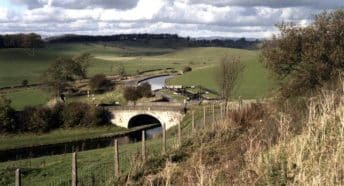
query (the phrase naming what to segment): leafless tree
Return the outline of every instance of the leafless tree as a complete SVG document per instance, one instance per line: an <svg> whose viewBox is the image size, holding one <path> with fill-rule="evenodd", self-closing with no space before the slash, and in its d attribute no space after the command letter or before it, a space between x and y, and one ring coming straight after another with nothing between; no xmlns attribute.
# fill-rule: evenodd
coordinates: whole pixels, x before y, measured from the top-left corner
<svg viewBox="0 0 344 186"><path fill-rule="evenodd" d="M218 72L216 73L218 86L219 86L221 96L226 102L227 103L230 97L239 77L239 76L243 71L245 67L246 66L241 63L240 58L239 58L224 56L220 61L218 67Z"/></svg>

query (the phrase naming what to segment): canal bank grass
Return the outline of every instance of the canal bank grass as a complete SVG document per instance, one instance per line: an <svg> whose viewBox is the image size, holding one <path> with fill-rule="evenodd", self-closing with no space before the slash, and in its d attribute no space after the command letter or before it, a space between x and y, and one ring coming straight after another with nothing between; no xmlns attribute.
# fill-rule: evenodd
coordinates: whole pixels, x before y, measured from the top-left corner
<svg viewBox="0 0 344 186"><path fill-rule="evenodd" d="M62 185L70 185L71 175L71 167L72 153L67 153L69 154L48 156L23 160L4 162L0 164L0 185L13 185L14 181L14 173L16 168L22 169L22 181L23 185ZM78 153L78 172L80 181L85 183L87 185L91 185L93 181L98 184L103 185L111 185L114 173L114 162L113 158L114 154L114 149L112 146L107 148L86 151ZM141 142L119 145L119 152L120 168L123 176L135 171L135 167L139 165L141 160L140 156ZM148 159L161 159L161 147L162 143L161 136L157 136L156 138L146 141L146 146ZM177 127L174 127L167 131L167 152L174 151L177 147ZM192 122L191 111L185 117L181 125L182 131L182 136L188 136L191 131L191 124ZM195 119L197 127L201 127L201 123L203 116L203 112L202 108L195 108ZM149 162L150 166L160 166L161 162L151 161L153 162ZM211 113L210 110L207 114L207 123L211 117Z"/></svg>
<svg viewBox="0 0 344 186"><path fill-rule="evenodd" d="M19 110L23 110L26 106L37 105L44 105L48 102L52 95L48 90L39 88L28 88L24 89L16 90L1 94L4 95L11 100L11 105L14 109Z"/></svg>
<svg viewBox="0 0 344 186"><path fill-rule="evenodd" d="M0 135L0 150L32 146L50 144L66 142L84 139L98 137L102 135L113 133L117 133L124 132L128 131L128 129L123 128L112 125L108 125L110 126L98 127L84 128L62 129L57 129L52 131L48 133L40 134L33 134L29 133L23 134L16 134Z"/></svg>
<svg viewBox="0 0 344 186"><path fill-rule="evenodd" d="M14 172L17 167L23 170L22 181L23 185L47 185L51 184L60 185L69 185L71 178L71 165L72 155L71 153L63 155L45 156L45 157L23 160L0 163L0 185L14 184ZM113 147L87 151L78 153L78 172L80 181L83 182L91 183L92 177L97 184L106 185L106 181L110 181L114 175L114 158L113 160L114 152ZM140 155L141 142L119 146L119 151L120 169L123 174L128 174L129 171L139 164L141 160ZM151 158L159 156L161 151L161 138L153 140L148 140L146 144L148 158ZM176 147L174 138L170 137L167 140L167 149L175 148ZM101 183L105 180L105 184Z"/></svg>
<svg viewBox="0 0 344 186"><path fill-rule="evenodd" d="M124 88L121 86L117 86L114 90L99 94L95 94L88 96L87 95L75 97L71 97L66 99L67 104L68 103L73 102L83 102L91 104L99 105L100 104L118 104L116 103L122 104L126 104L127 102L123 96L123 94Z"/></svg>

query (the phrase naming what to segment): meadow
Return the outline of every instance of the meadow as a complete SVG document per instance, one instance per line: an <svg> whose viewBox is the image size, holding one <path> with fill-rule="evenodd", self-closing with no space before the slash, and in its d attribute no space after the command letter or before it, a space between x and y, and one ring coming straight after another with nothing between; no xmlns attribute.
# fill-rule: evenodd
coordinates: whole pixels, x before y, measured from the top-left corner
<svg viewBox="0 0 344 186"><path fill-rule="evenodd" d="M169 49L165 48L148 48L101 45L99 44L49 44L44 48L37 50L35 56L28 55L25 49L0 49L0 87L18 85L24 80L28 80L30 84L44 81L43 73L53 61L60 57L71 57L88 51L93 56L88 73L89 77L101 73L108 75L115 75L118 67L123 65L128 75L133 75L146 70L163 69L171 68L180 71L186 66L192 67L193 71L168 80L168 84L183 85L187 86L200 85L206 88L218 91L218 87L216 83L216 65L221 58L226 55L228 56L239 57L246 67L233 93L233 98L241 97L244 98L260 98L272 95L273 91L276 87L276 83L269 77L269 74L262 64L258 62L259 56L259 51L238 49L210 47L198 48ZM52 96L49 92L36 89L29 89L5 94L12 99L15 108L20 110L29 105L34 105L43 104Z"/></svg>
<svg viewBox="0 0 344 186"><path fill-rule="evenodd" d="M220 56L214 60L208 60L212 62L208 66L194 69L193 71L169 80L167 84L190 86L200 85L204 87L218 92L219 90L217 83L217 78L216 74L218 69L217 63L222 56L226 55L228 56L239 57L241 61L245 66L245 68L240 77L234 90L232 94L232 98L235 99L240 96L244 99L249 99L262 98L267 97L272 95L276 89L277 85L275 81L271 78L268 71L264 67L258 60L260 55L259 51L252 51L235 49L211 48L207 48L196 52L201 52L205 56L210 56L215 55Z"/></svg>
<svg viewBox="0 0 344 186"><path fill-rule="evenodd" d="M57 129L47 133L41 134L23 133L25 134L14 134L0 135L1 144L0 145L0 149L7 149L25 147L29 146L38 145L52 144L72 141L89 138L97 137L101 135L106 134L124 132L128 131L128 129L123 128L112 125L107 126L98 127L82 128L76 128L72 129L66 128Z"/></svg>

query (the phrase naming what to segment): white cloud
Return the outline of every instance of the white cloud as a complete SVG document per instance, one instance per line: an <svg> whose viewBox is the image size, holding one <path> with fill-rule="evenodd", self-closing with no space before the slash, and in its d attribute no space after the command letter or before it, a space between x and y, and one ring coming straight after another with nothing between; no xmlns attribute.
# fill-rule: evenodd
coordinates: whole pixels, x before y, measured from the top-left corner
<svg viewBox="0 0 344 186"><path fill-rule="evenodd" d="M344 6L344 0L327 0L325 4L323 0L286 0L282 1L270 0L194 0L82 0L9 0L17 4L25 5L27 8L20 12L4 8L0 9L0 33L27 32L36 32L47 35L63 34L67 33L90 34L144 33L144 32L155 33L176 33L185 36L200 37L198 36L258 37L264 37L276 32L274 25L282 21L291 21L303 26L308 25L311 21L313 15L319 13L322 8L338 8Z"/></svg>
<svg viewBox="0 0 344 186"><path fill-rule="evenodd" d="M49 5L56 7L73 9L94 8L105 8L126 9L134 8L137 4L138 0L9 0L12 2L16 4L20 4L25 5L30 9L40 8L44 6Z"/></svg>

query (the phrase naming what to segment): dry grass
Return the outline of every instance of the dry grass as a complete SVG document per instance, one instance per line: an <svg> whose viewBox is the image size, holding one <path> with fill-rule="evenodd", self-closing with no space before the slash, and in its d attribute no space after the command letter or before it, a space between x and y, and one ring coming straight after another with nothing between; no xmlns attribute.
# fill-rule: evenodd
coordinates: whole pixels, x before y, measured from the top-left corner
<svg viewBox="0 0 344 186"><path fill-rule="evenodd" d="M130 159L129 171L118 179L108 180L117 185L193 185L197 186L220 185L344 185L344 98L343 91L339 94L334 92L324 91L319 96L311 100L308 109L309 113L303 116L298 123L302 124L301 131L296 133L293 129L295 121L295 110L291 112L280 112L275 105L256 103L250 104L240 109L227 111L227 117L222 120L218 120L212 125L208 125L204 128L198 128L197 133L188 133L190 136L183 136L183 142L180 148L176 146L174 150L163 156L159 153L150 157L146 162L142 162L139 153L133 155ZM292 110L288 108L281 111Z"/></svg>
<svg viewBox="0 0 344 186"><path fill-rule="evenodd" d="M274 105L270 105L255 103L238 110L229 111L226 118L215 123L215 127L209 125L184 139L181 148L163 157L153 160L154 164L145 164L140 171L142 178L134 183L141 185L193 185L197 186L216 185L344 185L344 91L336 92L322 91L319 96L310 100L307 114L302 117L297 116L297 123L303 125L297 133L293 128L296 122L293 114L297 113L297 109L289 113L280 111L292 110L292 108L280 110Z"/></svg>
<svg viewBox="0 0 344 186"><path fill-rule="evenodd" d="M260 153L257 159L248 166L255 171L261 179L257 180L260 184L277 185L344 185L344 95L338 95L334 92L323 91L320 96L311 100L308 119L304 124L305 126L303 132L297 136L292 135L288 129L290 118L286 115L281 115L279 128L280 134L277 144L271 147L269 151Z"/></svg>

